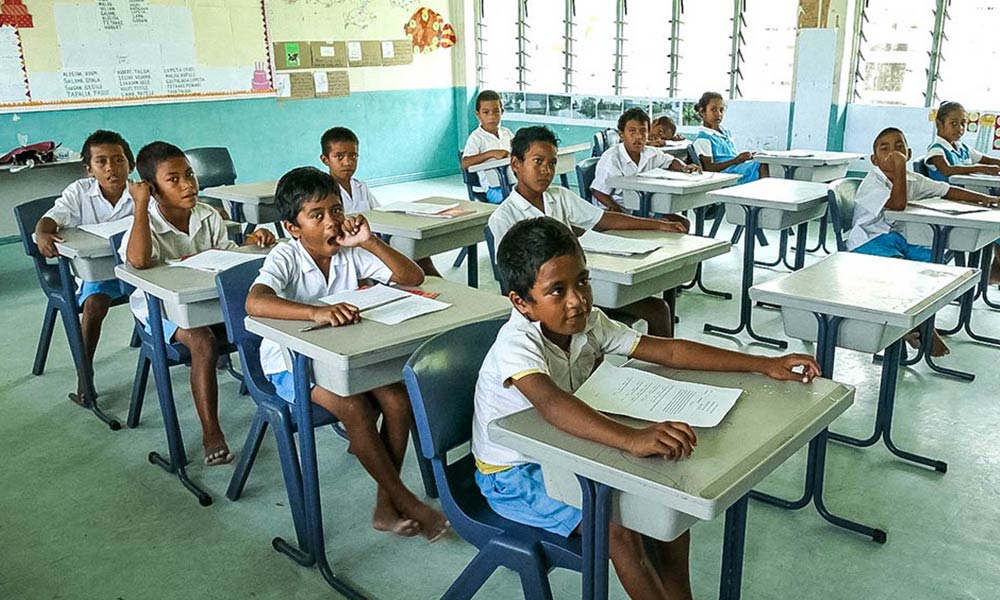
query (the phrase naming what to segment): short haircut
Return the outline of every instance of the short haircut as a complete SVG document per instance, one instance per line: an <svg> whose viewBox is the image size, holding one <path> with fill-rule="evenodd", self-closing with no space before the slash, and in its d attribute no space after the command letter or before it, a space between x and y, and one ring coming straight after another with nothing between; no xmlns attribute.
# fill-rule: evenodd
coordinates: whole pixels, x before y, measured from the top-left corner
<svg viewBox="0 0 1000 600"><path fill-rule="evenodd" d="M695 106L696 111L699 113L707 109L710 102L714 100L724 100L723 96L717 92L708 91L702 94Z"/></svg>
<svg viewBox="0 0 1000 600"><path fill-rule="evenodd" d="M629 121L637 121L648 126L650 123L650 119L647 113L641 108L635 106L624 111L620 116L617 122L617 128L619 132L623 132L626 126Z"/></svg>
<svg viewBox="0 0 1000 600"><path fill-rule="evenodd" d="M491 90L483 90L478 94L476 100L475 109L478 113L482 102L486 102L495 101L500 102L501 98L499 94L495 91Z"/></svg>
<svg viewBox="0 0 1000 600"><path fill-rule="evenodd" d="M887 135L894 133L899 133L903 138L904 142L907 142L905 134L902 130L896 127L890 127L885 128L878 133L874 139L872 148L873 154L875 151L878 143L881 138Z"/></svg>
<svg viewBox="0 0 1000 600"><path fill-rule="evenodd" d="M155 185L157 168L161 163L174 158L186 158L185 153L178 147L172 144L161 141L155 141L143 147L139 152L136 158L136 168L141 179Z"/></svg>
<svg viewBox="0 0 1000 600"><path fill-rule="evenodd" d="M671 117L665 115L659 117L655 119L651 122L651 127L658 125L662 127L672 129L676 132L677 127L675 123Z"/></svg>
<svg viewBox="0 0 1000 600"><path fill-rule="evenodd" d="M501 281L505 289L501 290L505 295L512 291L526 301L532 301L530 291L536 281L539 269L551 259L568 255L578 255L585 261L586 257L573 231L558 220L546 216L519 221L508 231L501 241L497 250L497 266Z"/></svg>
<svg viewBox="0 0 1000 600"><path fill-rule="evenodd" d="M549 143L558 147L559 141L553 131L545 126L532 126L519 129L511 140L511 155L523 161L526 153L534 142Z"/></svg>
<svg viewBox="0 0 1000 600"><path fill-rule="evenodd" d="M274 198L274 204L282 219L297 224L297 216L306 202L317 200L333 195L340 199L339 186L329 174L311 166L297 167L284 174L278 181Z"/></svg>
<svg viewBox="0 0 1000 600"><path fill-rule="evenodd" d="M329 129L325 131L321 138L321 151L323 155L327 154L330 148L334 143L343 142L352 142L359 145L359 140L356 134L348 128L337 126Z"/></svg>
<svg viewBox="0 0 1000 600"><path fill-rule="evenodd" d="M944 123L945 117L949 114L957 110L964 110L963 104L953 101L943 101L937 110L936 117L936 122Z"/></svg>
<svg viewBox="0 0 1000 600"><path fill-rule="evenodd" d="M106 130L96 130L87 137L82 147L81 151L82 161L85 165L90 166L92 155L92 147L96 145L117 145L121 147L127 159L131 171L135 166L135 158L131 149L128 143L119 133Z"/></svg>

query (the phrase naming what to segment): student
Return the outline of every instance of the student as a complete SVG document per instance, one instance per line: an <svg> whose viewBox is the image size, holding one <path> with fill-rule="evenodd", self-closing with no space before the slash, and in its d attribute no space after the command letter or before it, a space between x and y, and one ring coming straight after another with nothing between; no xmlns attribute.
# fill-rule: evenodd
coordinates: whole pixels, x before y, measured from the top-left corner
<svg viewBox="0 0 1000 600"><path fill-rule="evenodd" d="M797 354L774 358L737 353L683 340L671 340L645 335L612 320L592 305L592 293L584 254L571 230L552 218L539 217L517 223L498 246L498 268L510 287L511 316L500 330L481 367L475 392L471 448L477 465L475 479L491 508L503 517L565 537L580 534L581 511L548 496L540 467L526 456L492 440L488 427L492 421L533 406L546 421L570 434L620 449L634 456L680 460L691 455L698 445L694 431L685 423L667 421L640 428L628 427L592 409L573 394L608 354L623 355L672 368L763 373L775 379L809 382L821 373L813 357ZM660 542L611 522L609 555L624 589L631 598L691 599L688 565L690 538L688 531L672 542Z"/></svg>
<svg viewBox="0 0 1000 600"><path fill-rule="evenodd" d="M650 125L649 141L649 145L656 146L663 146L665 141L682 141L686 139L683 135L677 134L677 128L675 123L671 117L664 115L653 120Z"/></svg>
<svg viewBox="0 0 1000 600"><path fill-rule="evenodd" d="M521 128L512 140L512 154L511 165L517 175L517 185L508 198L490 216L488 225L498 245L517 222L545 215L550 216L580 232L591 230L655 230L667 232L684 233L687 227L682 223L634 217L625 213L603 210L587 202L571 191L559 186L549 187L555 174L557 139L551 130L543 126ZM670 308L660 298L650 297L618 309L619 313L646 320L650 334L666 337L672 336L673 320Z"/></svg>
<svg viewBox="0 0 1000 600"><path fill-rule="evenodd" d="M226 225L218 212L206 204L198 202L198 181L182 149L158 140L142 148L137 156L136 167L143 182L130 186L135 206L135 219L132 227L124 236L118 253L135 269L146 269L167 261L211 249L234 249L237 245L228 238ZM205 464L211 466L228 464L234 459L218 420L218 398L216 334L210 327L183 329L165 318L161 324L149 324L145 295L141 290L136 290L129 299L132 312L148 329L153 326L162 327L166 341L176 340L188 348L191 355L190 379L192 394L201 424ZM245 245L269 246L274 243L274 235L266 229L259 229L245 237Z"/></svg>
<svg viewBox="0 0 1000 600"><path fill-rule="evenodd" d="M119 133L98 129L86 139L81 150L82 160L88 177L80 179L69 185L56 200L54 206L37 222L35 230L36 243L42 255L51 258L60 256L55 243L63 241L58 232L62 229L123 219L133 214L134 207L128 184L128 177L135 165L133 154L126 140ZM81 309L81 328L87 363L92 365L100 336L102 324L113 301L122 295L118 279L100 281L77 281L77 301ZM78 380L76 393L69 393L69 399L82 406L84 402L82 382Z"/></svg>
<svg viewBox="0 0 1000 600"><path fill-rule="evenodd" d="M693 143L705 171L731 173L740 175L739 184L748 183L769 175L769 167L754 160L751 152L738 152L734 139L730 131L722 127L726 105L722 96L715 92L704 92L695 107L703 122Z"/></svg>
<svg viewBox="0 0 1000 600"><path fill-rule="evenodd" d="M497 92L490 90L483 90L476 98L475 113L480 125L468 137L461 161L461 168L466 169L489 160L508 158L510 154L511 141L513 137L511 130L500 125L503 112L501 98ZM493 168L479 173L480 186L485 189L488 202L499 205L504 198L499 176ZM508 168L508 179L513 178Z"/></svg>
<svg viewBox="0 0 1000 600"><path fill-rule="evenodd" d="M293 241L271 251L250 290L246 304L247 314L268 318L306 320L337 327L360 322L359 309L349 304L323 305L319 299L332 293L358 289L360 279L372 278L381 282L415 286L424 282L424 274L416 264L372 234L364 215L345 216L338 183L313 167L299 167L285 174L278 183L274 202ZM374 529L409 537L421 533L433 542L449 527L443 515L420 501L401 481L400 476L412 420L409 401L404 385L398 382L345 398L316 385L312 388L311 401L333 414L342 422L350 438L350 450L379 485L372 522ZM278 344L263 339L260 349L262 369L280 397L294 403L294 383ZM382 426L377 425L381 414Z"/></svg>
<svg viewBox="0 0 1000 600"><path fill-rule="evenodd" d="M324 132L321 141L321 161L328 169L330 174L339 186L345 214L354 215L377 208L380 206L366 184L354 177L359 162L359 139L350 129L343 127L333 127ZM417 259L417 263L426 275L441 277L430 257Z"/></svg>
<svg viewBox="0 0 1000 600"><path fill-rule="evenodd" d="M611 211L624 212L622 190L612 188L607 182L610 177L636 174L659 168L690 173L702 171L697 165L687 165L667 153L647 147L650 120L645 111L635 106L625 111L618 119L617 128L622 141L603 153L596 166L594 179L591 185L595 205ZM686 219L672 214L669 219L686 223Z"/></svg>
<svg viewBox="0 0 1000 600"><path fill-rule="evenodd" d="M911 157L905 136L899 128L889 127L882 130L875 138L870 159L872 167L855 194L853 224L847 240L847 250L859 253L928 262L932 259L930 248L910 244L895 225L885 214L885 210L904 211L908 202L937 197L986 205L996 204L1000 199L949 185L945 182L932 180L908 170L907 164ZM950 351L935 331L932 356L943 356ZM912 336L908 341L916 343Z"/></svg>

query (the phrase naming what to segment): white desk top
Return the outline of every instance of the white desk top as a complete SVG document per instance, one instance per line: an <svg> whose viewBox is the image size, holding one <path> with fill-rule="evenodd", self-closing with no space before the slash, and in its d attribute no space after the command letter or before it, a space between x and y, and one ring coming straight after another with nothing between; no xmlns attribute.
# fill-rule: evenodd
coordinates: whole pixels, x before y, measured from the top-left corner
<svg viewBox="0 0 1000 600"><path fill-rule="evenodd" d="M507 167L510 163L510 157L500 159L493 159L471 166L466 170L470 173L475 173L490 169ZM561 158L572 156L579 152L590 151L592 146L588 143L579 144L557 147L557 158ZM561 174L572 170L568 163L565 163L566 166L557 166L556 174ZM561 165L565 161L560 161Z"/></svg>
<svg viewBox="0 0 1000 600"><path fill-rule="evenodd" d="M845 252L838 252L810 266L754 286L748 291L753 300L851 319L906 328L915 327L976 284L979 278L979 269L954 267Z"/></svg>
<svg viewBox="0 0 1000 600"><path fill-rule="evenodd" d="M60 254L70 259L85 258L101 258L113 256L109 240L76 228L59 229L58 235L63 238L64 242L56 242L56 247Z"/></svg>
<svg viewBox="0 0 1000 600"><path fill-rule="evenodd" d="M697 428L698 445L690 458L677 462L656 458L637 458L623 451L565 433L544 420L533 408L495 421L488 426L494 440L517 450L538 461L544 470L547 464L577 473L626 493L649 499L652 509L661 510L663 506L706 520L717 517L849 407L853 402L854 388L825 379L817 379L808 385L797 382L778 382L758 374L681 371L633 361L628 364L675 379L744 389L743 395L718 427L709 429ZM614 417L635 426L643 426L642 422Z"/></svg>
<svg viewBox="0 0 1000 600"><path fill-rule="evenodd" d="M245 183L207 188L200 191L200 195L211 198L244 204L273 204L277 181L263 181L261 182Z"/></svg>
<svg viewBox="0 0 1000 600"><path fill-rule="evenodd" d="M739 179L739 175L723 173L711 173L711 178L693 181L666 179L661 179L636 175L609 177L608 184L617 189L654 193L682 195L702 193L732 185Z"/></svg>
<svg viewBox="0 0 1000 600"><path fill-rule="evenodd" d="M975 175L954 175L949 178L949 183L955 185L977 187L1000 187L1000 176L979 174Z"/></svg>
<svg viewBox="0 0 1000 600"><path fill-rule="evenodd" d="M635 256L621 256L593 253L587 255L588 266L592 278L626 285L630 285L664 273L673 271L729 252L731 244L727 241L685 234L650 231L608 231L604 233L632 238L661 240L664 245L651 253Z"/></svg>
<svg viewBox="0 0 1000 600"><path fill-rule="evenodd" d="M442 205L459 204L458 208L473 210L471 214L448 218L440 218L412 215L404 213L383 211L375 209L363 213L368 220L372 231L383 234L414 239L424 239L446 234L457 229L467 229L471 227L485 228L490 216L496 209L498 205L443 197L422 198L416 202Z"/></svg>
<svg viewBox="0 0 1000 600"><path fill-rule="evenodd" d="M364 319L358 324L335 328L331 327L307 332L298 331L308 322L247 317L246 326L248 330L326 365L331 365L344 370L385 361L411 354L422 342L437 334L466 324L508 316L513 308L507 298L493 293L484 292L436 277L428 277L420 289L440 293L439 300L453 305L449 308L402 322L398 325L390 326Z"/></svg>
<svg viewBox="0 0 1000 600"><path fill-rule="evenodd" d="M676 141L672 140L664 141L663 145L658 146L650 144L646 147L664 151L685 150L693 144L692 140L685 139Z"/></svg>
<svg viewBox="0 0 1000 600"><path fill-rule="evenodd" d="M863 158L864 154L856 153L810 150L801 150L812 155L807 157L801 156L770 155L763 151L755 155L753 159L766 164L777 164L798 167L810 167L845 164L857 159Z"/></svg>
<svg viewBox="0 0 1000 600"><path fill-rule="evenodd" d="M811 205L827 199L827 184L795 180L790 180L773 177L767 177L748 183L714 191L708 193L713 199L727 203L790 211L804 210Z"/></svg>
<svg viewBox="0 0 1000 600"><path fill-rule="evenodd" d="M898 222L908 222L947 225L955 227L991 230L997 230L1000 236L1000 209L993 209L977 212L954 215L915 206L909 206L903 211L885 211L886 217L890 220Z"/></svg>

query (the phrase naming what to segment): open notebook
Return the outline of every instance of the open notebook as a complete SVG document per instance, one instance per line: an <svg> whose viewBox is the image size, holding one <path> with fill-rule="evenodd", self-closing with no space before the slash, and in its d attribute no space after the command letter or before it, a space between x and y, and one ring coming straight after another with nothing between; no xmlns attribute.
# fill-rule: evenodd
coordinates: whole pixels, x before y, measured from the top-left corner
<svg viewBox="0 0 1000 600"><path fill-rule="evenodd" d="M83 231L87 232L102 238L108 240L115 235L127 231L132 225L134 218L132 215L122 219L108 222L80 225L78 228Z"/></svg>
<svg viewBox="0 0 1000 600"><path fill-rule="evenodd" d="M436 312L449 308L450 304L403 290L383 285L377 285L367 288L340 292L320 298L321 303L331 305L341 303L351 304L362 311L362 318L372 320L387 325L394 325L419 316Z"/></svg>
<svg viewBox="0 0 1000 600"><path fill-rule="evenodd" d="M640 177L682 181L704 181L712 179L713 175L710 173L686 173L679 171L671 171L666 169L658 168L638 174Z"/></svg>

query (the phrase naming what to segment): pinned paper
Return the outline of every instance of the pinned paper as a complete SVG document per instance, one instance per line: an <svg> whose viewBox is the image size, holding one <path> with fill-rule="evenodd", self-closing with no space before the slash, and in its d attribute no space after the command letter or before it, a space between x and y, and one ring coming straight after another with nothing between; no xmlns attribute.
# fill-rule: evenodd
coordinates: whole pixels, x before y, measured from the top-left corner
<svg viewBox="0 0 1000 600"><path fill-rule="evenodd" d="M327 94L329 91L329 84L327 74L325 71L317 71L313 73L315 92L317 95L322 94Z"/></svg>
<svg viewBox="0 0 1000 600"><path fill-rule="evenodd" d="M395 57L394 44L392 41L381 41L381 53L383 59L391 59Z"/></svg>
<svg viewBox="0 0 1000 600"><path fill-rule="evenodd" d="M347 42L348 61L352 62L360 62L362 58L361 42L354 41L352 42Z"/></svg>
<svg viewBox="0 0 1000 600"><path fill-rule="evenodd" d="M345 42L340 41L336 42L311 42L312 67L317 68L344 68L348 66L347 48Z"/></svg>
<svg viewBox="0 0 1000 600"><path fill-rule="evenodd" d="M315 97L315 86L313 74L308 72L296 72L290 74L290 98L297 99L311 98Z"/></svg>
<svg viewBox="0 0 1000 600"><path fill-rule="evenodd" d="M288 67L297 67L301 66L301 60L300 47L298 43L287 43L285 46L285 62Z"/></svg>
<svg viewBox="0 0 1000 600"><path fill-rule="evenodd" d="M280 70L308 68L313 67L312 58L312 53L309 42L276 42L273 44L274 48L275 69Z"/></svg>
<svg viewBox="0 0 1000 600"><path fill-rule="evenodd" d="M328 46L324 45L320 47L320 57L335 57L336 55L335 46Z"/></svg>
<svg viewBox="0 0 1000 600"><path fill-rule="evenodd" d="M277 97L282 98L287 98L291 97L291 89L290 74L286 73L277 73L274 80Z"/></svg>

